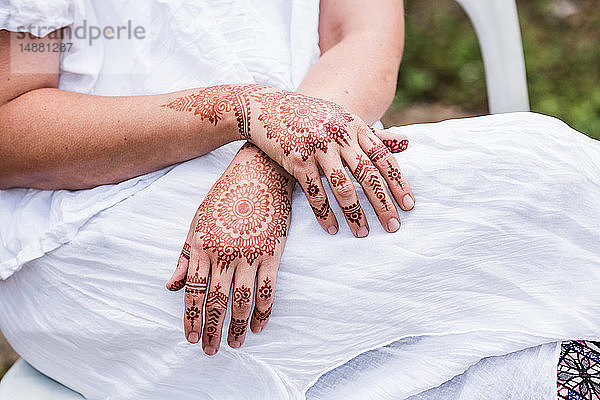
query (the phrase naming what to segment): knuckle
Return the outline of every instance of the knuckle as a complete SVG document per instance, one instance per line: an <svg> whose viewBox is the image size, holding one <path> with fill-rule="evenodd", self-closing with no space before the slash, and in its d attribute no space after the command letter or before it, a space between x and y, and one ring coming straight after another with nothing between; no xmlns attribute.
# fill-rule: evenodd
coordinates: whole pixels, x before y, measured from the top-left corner
<svg viewBox="0 0 600 400"><path fill-rule="evenodd" d="M309 197L310 203L315 206L320 206L325 203L327 202L327 197L325 193L320 192L313 195Z"/></svg>
<svg viewBox="0 0 600 400"><path fill-rule="evenodd" d="M349 181L347 181L340 184L336 187L336 190L339 196L344 199L347 199L352 197L355 196L355 190L354 185Z"/></svg>

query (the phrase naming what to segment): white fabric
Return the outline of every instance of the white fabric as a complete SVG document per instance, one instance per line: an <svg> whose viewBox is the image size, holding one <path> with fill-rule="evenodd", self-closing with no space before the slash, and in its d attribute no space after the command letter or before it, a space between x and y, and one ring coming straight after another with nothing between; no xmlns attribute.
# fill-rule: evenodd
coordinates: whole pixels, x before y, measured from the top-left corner
<svg viewBox="0 0 600 400"><path fill-rule="evenodd" d="M374 399L401 398L439 387L478 389L488 373L518 362L531 377L536 369L547 371L556 358L551 352L522 350L561 339L598 338L600 323L598 280L600 273L600 145L554 119L527 112L398 128L412 143L398 159L413 186L418 206L409 213L402 213L403 225L397 234L384 233L361 194L372 228L368 239L355 239L345 228L333 238L321 231L301 191L294 194L293 219L281 267L272 318L262 335L249 334L243 349L231 350L224 342L217 357L204 357L199 346L187 345L182 332L183 296L167 292L163 286L173 269L193 212L214 181L219 177L240 144L235 143L194 160L121 183L78 192L22 190L0 191L0 281L0 327L15 349L39 370L81 393L88 399L301 399L310 387L308 397L355 393ZM298 84L317 55L318 1L197 1L99 2L72 1L74 25L85 19L104 26L139 8L134 15L149 20L149 43L75 43L73 52L62 59L60 87L64 89L104 95L155 93L222 82L258 82L291 89ZM539 385L522 386L523 396L539 394ZM510 354L491 363L478 363L482 358ZM484 398L475 391L458 397L462 399ZM39 13L30 20L51 18ZM352 382L361 382L361 392Z"/></svg>
<svg viewBox="0 0 600 400"><path fill-rule="evenodd" d="M186 344L181 331L182 296L166 292L163 285L172 270L195 208L234 154L237 143L176 167L134 194L91 217L70 242L32 262L1 285L0 327L18 352L40 370L91 399L168 398L299 398L322 375L360 354L410 336L444 336L448 339L429 346L412 346L399 354L407 362L398 381L404 395L415 394L439 385L485 357L505 354L551 341L573 338L597 339L600 326L600 295L597 290L600 261L599 238L600 144L572 130L556 119L529 113L517 113L427 124L394 129L412 138L410 148L397 156L414 188L418 206L409 213L402 213L403 225L399 232L389 235L373 222L370 237L358 241L345 229L332 238L320 230L300 190L295 192L292 222L279 276L274 311L267 330L258 336L250 334L242 350L232 350L223 342L219 353L214 359L203 356L199 347ZM368 359L355 368L366 374L381 365ZM371 374L365 378L375 388L379 383ZM479 340L460 335L484 335ZM373 213L365 206L370 220L375 221Z"/></svg>

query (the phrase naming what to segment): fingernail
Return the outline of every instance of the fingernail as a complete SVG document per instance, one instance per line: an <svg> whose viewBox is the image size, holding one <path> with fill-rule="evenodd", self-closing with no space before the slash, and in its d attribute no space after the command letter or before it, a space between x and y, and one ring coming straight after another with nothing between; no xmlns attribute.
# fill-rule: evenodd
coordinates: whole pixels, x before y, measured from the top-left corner
<svg viewBox="0 0 600 400"><path fill-rule="evenodd" d="M408 194L404 196L403 200L403 204L405 208L409 210L413 208L415 203L411 196Z"/></svg>
<svg viewBox="0 0 600 400"><path fill-rule="evenodd" d="M239 348L241 345L241 343L237 341L234 341L230 343L230 346L233 348Z"/></svg>
<svg viewBox="0 0 600 400"><path fill-rule="evenodd" d="M188 336L188 341L191 343L197 343L199 340L199 336L197 332L190 332Z"/></svg>
<svg viewBox="0 0 600 400"><path fill-rule="evenodd" d="M388 230L392 232L394 232L398 230L400 226L400 224L399 220L395 218L391 218L388 222Z"/></svg>
<svg viewBox="0 0 600 400"><path fill-rule="evenodd" d="M368 231L366 227L360 227L357 232L357 236L360 238L366 237L368 235Z"/></svg>
<svg viewBox="0 0 600 400"><path fill-rule="evenodd" d="M207 355L211 356L216 354L217 353L217 349L212 347L206 347L204 350Z"/></svg>
<svg viewBox="0 0 600 400"><path fill-rule="evenodd" d="M334 226L329 226L327 230L329 234L333 235L337 233L338 229Z"/></svg>

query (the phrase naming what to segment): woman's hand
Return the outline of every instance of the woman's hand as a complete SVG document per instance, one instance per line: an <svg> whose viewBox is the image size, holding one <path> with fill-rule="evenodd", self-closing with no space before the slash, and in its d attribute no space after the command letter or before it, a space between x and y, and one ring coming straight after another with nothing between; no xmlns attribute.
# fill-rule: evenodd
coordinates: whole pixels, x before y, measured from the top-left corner
<svg viewBox="0 0 600 400"><path fill-rule="evenodd" d="M353 185L345 169L345 164L362 187L384 228L391 233L400 227L398 212L387 189L386 182L402 210L410 210L414 205L414 198L408 184L401 174L398 164L376 133L359 118L335 103L317 98L258 85L223 85L203 89L198 93L176 99L164 106L183 111L189 111L216 124L227 113L234 113L240 137L253 143L297 179L302 187L319 222L325 230L332 234L338 232L338 223L332 211L320 177L320 169L324 173L352 231L358 238L368 235L368 224Z"/></svg>
<svg viewBox="0 0 600 400"><path fill-rule="evenodd" d="M231 287L233 282L232 316L227 340L231 347L238 348L244 343L249 318L251 330L255 333L262 332L271 314L277 272L290 220L291 202L294 180L274 162L253 145L247 143L239 152L222 177L217 181L201 204L193 220L175 272L167 284L169 290L176 291L185 287L185 306L184 325L186 337L190 343L197 343L202 337L202 345L206 354L214 355L218 350ZM251 316L253 297L255 301L254 310ZM205 322L202 331L204 308Z"/></svg>

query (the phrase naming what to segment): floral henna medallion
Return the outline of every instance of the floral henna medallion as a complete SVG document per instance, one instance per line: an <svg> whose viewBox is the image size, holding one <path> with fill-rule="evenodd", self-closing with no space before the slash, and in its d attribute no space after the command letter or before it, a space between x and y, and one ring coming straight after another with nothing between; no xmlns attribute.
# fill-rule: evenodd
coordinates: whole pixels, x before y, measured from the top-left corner
<svg viewBox="0 0 600 400"><path fill-rule="evenodd" d="M201 235L204 249L215 251L221 273L235 260L242 258L250 265L260 256L273 254L282 237L286 237L287 223L291 207L288 191L289 178L274 169L266 155L259 153L246 163L235 165L231 171L217 182L199 207L199 218L195 231Z"/></svg>
<svg viewBox="0 0 600 400"><path fill-rule="evenodd" d="M356 203L349 205L351 206L342 207L343 212L348 220L349 221L358 224L360 220L362 217L362 213L359 202L357 201Z"/></svg>
<svg viewBox="0 0 600 400"><path fill-rule="evenodd" d="M410 140L406 139L399 140L397 139L389 139L387 140L382 140L382 142L392 153L396 153L401 152L407 149Z"/></svg>
<svg viewBox="0 0 600 400"><path fill-rule="evenodd" d="M235 289L233 295L233 302L239 307L250 304L251 300L251 289L243 285Z"/></svg>
<svg viewBox="0 0 600 400"><path fill-rule="evenodd" d="M231 332L233 336L237 339L245 334L246 332L247 327L248 319L240 319L232 318L231 321Z"/></svg>
<svg viewBox="0 0 600 400"><path fill-rule="evenodd" d="M279 143L286 155L294 152L300 155L305 161L318 150L327 152L329 143L334 142L340 145L348 143L349 136L348 131L348 123L353 122L353 117L337 104L324 100L310 97L291 92L279 91L265 94L261 101L261 114L258 119L263 122L267 138L273 139Z"/></svg>
<svg viewBox="0 0 600 400"><path fill-rule="evenodd" d="M313 179L309 178L308 174L306 177L307 191L308 195L312 197L316 196L319 192L319 188L318 185L315 184Z"/></svg>
<svg viewBox="0 0 600 400"><path fill-rule="evenodd" d="M272 295L273 289L272 291L271 280L267 277L263 280L263 284L260 288L259 291L259 295L261 298L266 300L270 298Z"/></svg>
<svg viewBox="0 0 600 400"><path fill-rule="evenodd" d="M255 308L253 314L254 318L260 322L264 322L265 321L270 317L272 310L272 304L266 311L262 312Z"/></svg>
<svg viewBox="0 0 600 400"><path fill-rule="evenodd" d="M185 292L194 295L203 295L206 293L207 285L207 277L199 277L197 270L192 277L188 279L186 285Z"/></svg>
<svg viewBox="0 0 600 400"><path fill-rule="evenodd" d="M204 88L197 93L178 98L162 106L180 111L192 112L203 120L207 120L215 125L222 119L224 113L233 111L237 121L239 134L244 138L250 139L250 98L255 97L257 92L265 88L259 85L221 85Z"/></svg>
<svg viewBox="0 0 600 400"><path fill-rule="evenodd" d="M396 182L400 185L401 190L405 190L404 185L404 180L400 171L400 170L394 167L391 162L388 161L387 164L389 168L388 173L388 177L392 180Z"/></svg>
<svg viewBox="0 0 600 400"><path fill-rule="evenodd" d="M190 321L192 330L194 327L195 321L201 316L201 312L199 308L196 305L195 298L192 303L192 306L186 309L186 318Z"/></svg>
<svg viewBox="0 0 600 400"><path fill-rule="evenodd" d="M333 169L330 178L331 183L333 187L337 187L346 183L347 181L346 175L343 171L342 169Z"/></svg>

